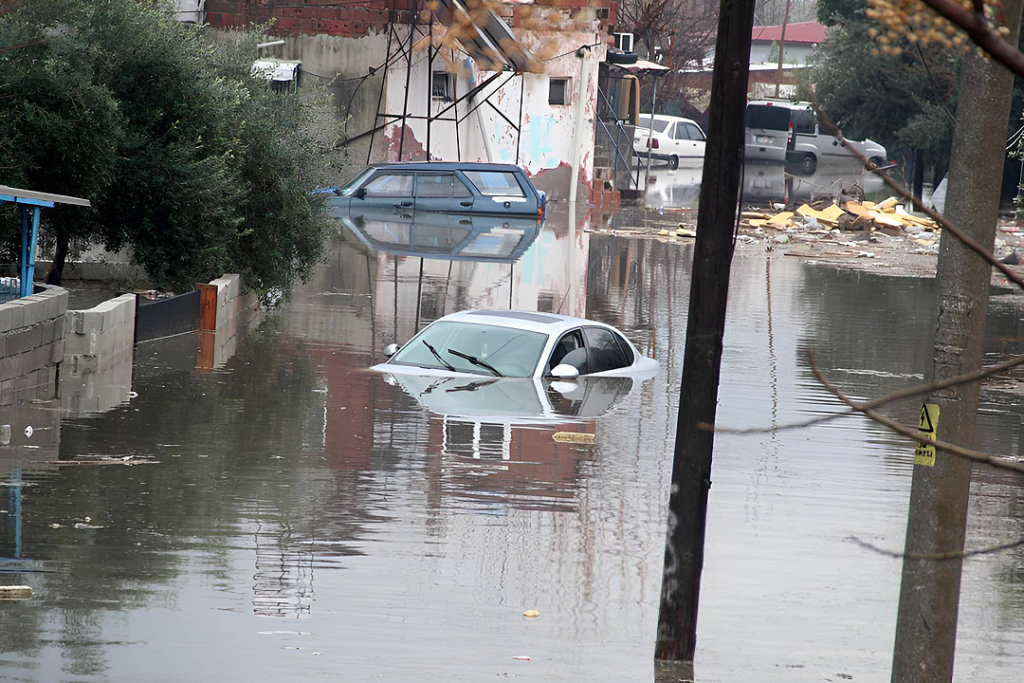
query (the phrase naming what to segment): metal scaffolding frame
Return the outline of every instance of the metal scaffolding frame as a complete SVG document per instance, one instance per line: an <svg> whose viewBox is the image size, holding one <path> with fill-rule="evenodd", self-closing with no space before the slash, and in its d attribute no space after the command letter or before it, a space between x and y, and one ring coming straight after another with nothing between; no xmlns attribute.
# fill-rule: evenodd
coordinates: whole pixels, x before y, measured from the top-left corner
<svg viewBox="0 0 1024 683"><path fill-rule="evenodd" d="M407 45L396 29L393 8L389 11L386 59L375 112L374 125L371 129L348 139L347 144L368 136L370 140L367 156L367 165L371 162L375 133L399 122L402 126L399 139L398 159L401 160L404 153L406 126L407 120L425 120L427 124L426 142L424 149L425 160L429 161L432 137L432 125L437 122L453 123L455 127L457 160L462 161L460 125L473 113L485 104L492 108L516 133L515 153L516 163L519 164L523 106L525 91L525 73L518 71L503 71L495 72L460 96L457 91L458 77L452 79L453 86L452 101L441 108L436 114L432 113L433 107L433 62L443 47L434 45L433 32L435 16L432 11L426 29L422 28L415 13L410 28ZM426 116L409 114L409 88L413 66L420 64L424 59L413 62L413 48L418 38L427 38L429 42L425 59L428 63L428 80L426 102ZM405 60L406 76L406 85L402 114L381 112L390 65ZM518 122L514 122L490 100L495 95L518 75L520 79L520 96ZM502 75L508 76L482 100L472 100ZM460 117L458 105L469 100L472 107ZM397 43L398 48L392 55L392 43ZM455 59L455 48L450 48L453 63ZM451 117L444 116L452 111Z"/></svg>

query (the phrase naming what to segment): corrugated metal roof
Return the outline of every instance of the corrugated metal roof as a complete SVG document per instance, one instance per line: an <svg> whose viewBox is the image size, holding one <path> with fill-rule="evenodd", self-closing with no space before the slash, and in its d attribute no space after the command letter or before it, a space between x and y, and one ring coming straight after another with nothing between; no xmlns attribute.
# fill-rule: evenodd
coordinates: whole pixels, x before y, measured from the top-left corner
<svg viewBox="0 0 1024 683"><path fill-rule="evenodd" d="M87 199L70 196L35 191L16 188L0 185L0 197L13 197L15 201L22 199L46 202L51 202L55 204L65 204L91 207L91 202Z"/></svg>

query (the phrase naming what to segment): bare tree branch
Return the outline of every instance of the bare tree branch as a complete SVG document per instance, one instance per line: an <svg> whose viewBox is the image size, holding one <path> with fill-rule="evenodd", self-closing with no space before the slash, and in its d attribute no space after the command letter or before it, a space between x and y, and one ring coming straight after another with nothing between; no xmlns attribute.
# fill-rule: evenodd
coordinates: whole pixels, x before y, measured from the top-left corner
<svg viewBox="0 0 1024 683"><path fill-rule="evenodd" d="M969 373L959 375L927 384L918 385L887 394L862 404L865 409L875 409L892 402L978 381L1024 364L1024 355L1020 355L998 364ZM805 421L785 424L772 427L742 428L737 429L721 427L700 422L698 427L710 431L735 434L773 433L778 431L812 426L855 414L858 410L851 410L810 419Z"/></svg>
<svg viewBox="0 0 1024 683"><path fill-rule="evenodd" d="M1006 265L1002 263L987 249L936 212L924 205L921 200L904 188L887 174L882 172L863 154L853 146L846 145L846 141L841 132L834 123L824 112L815 99L812 103L820 124L864 164L867 169L880 177L884 182L905 199L909 201L920 211L958 238L961 242L987 260L1010 280L1024 290L1024 280L1014 272Z"/></svg>
<svg viewBox="0 0 1024 683"><path fill-rule="evenodd" d="M965 448L924 435L917 430L907 426L883 415L861 403L856 402L846 396L837 388L826 379L815 363L813 351L808 351L809 363L812 370L818 379L829 391L855 411L859 412L901 434L910 438L919 443L926 443L934 446L938 449L968 460L991 465L998 468L1024 473L1024 462L1020 462L1008 456L997 456L987 453Z"/></svg>
<svg viewBox="0 0 1024 683"><path fill-rule="evenodd" d="M961 559L975 556L995 553L1019 547L1024 545L1024 539L1020 539L1003 543L971 550L930 553L904 553L888 550L874 545L851 535L850 540L860 546L882 555L896 559L929 560L939 561Z"/></svg>
<svg viewBox="0 0 1024 683"><path fill-rule="evenodd" d="M1020 76L1024 76L1024 54L1013 45L1007 42L990 23L983 13L983 4L981 0L973 0L973 12L954 0L922 0L922 2L954 24L962 28L971 40L994 59L1012 72ZM977 10L979 3L982 5L982 11Z"/></svg>

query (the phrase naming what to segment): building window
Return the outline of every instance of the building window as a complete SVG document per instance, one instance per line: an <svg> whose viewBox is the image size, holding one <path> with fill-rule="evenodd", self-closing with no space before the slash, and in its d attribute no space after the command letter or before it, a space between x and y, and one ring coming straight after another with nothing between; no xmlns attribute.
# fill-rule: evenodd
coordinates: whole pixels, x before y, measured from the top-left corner
<svg viewBox="0 0 1024 683"><path fill-rule="evenodd" d="M453 86L453 75L447 72L442 71L438 72L433 72L432 76L431 93L433 99L449 102L452 100Z"/></svg>
<svg viewBox="0 0 1024 683"><path fill-rule="evenodd" d="M549 101L549 105L565 105L569 104L569 78L550 78Z"/></svg>

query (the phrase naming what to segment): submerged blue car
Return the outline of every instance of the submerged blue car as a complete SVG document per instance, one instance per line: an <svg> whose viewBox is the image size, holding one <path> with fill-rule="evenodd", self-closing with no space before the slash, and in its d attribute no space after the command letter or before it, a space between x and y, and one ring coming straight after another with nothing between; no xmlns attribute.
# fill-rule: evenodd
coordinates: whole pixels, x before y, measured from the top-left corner
<svg viewBox="0 0 1024 683"><path fill-rule="evenodd" d="M401 211L461 213L503 216L530 216L543 220L547 205L546 195L536 189L520 167L509 164L458 162L413 162L405 163L376 164L367 167L337 191L329 202L335 210L393 209Z"/></svg>

